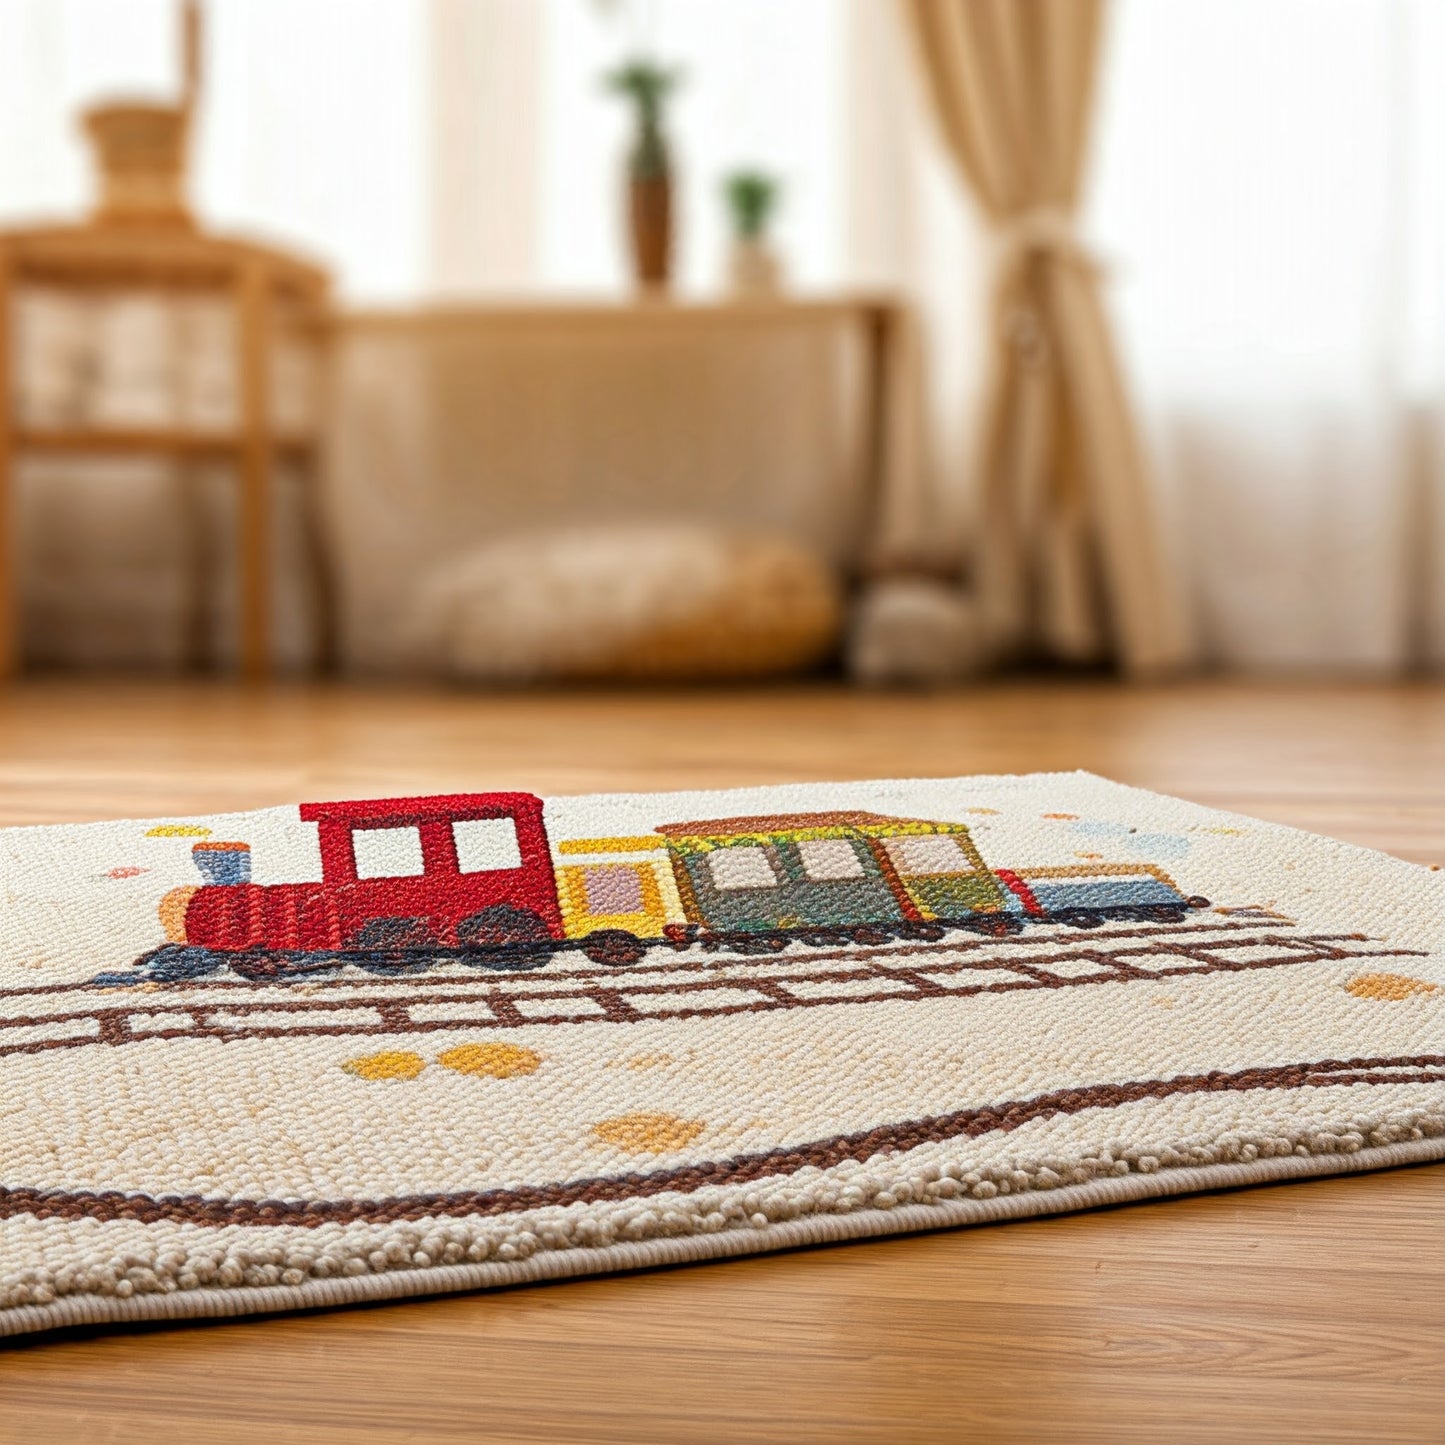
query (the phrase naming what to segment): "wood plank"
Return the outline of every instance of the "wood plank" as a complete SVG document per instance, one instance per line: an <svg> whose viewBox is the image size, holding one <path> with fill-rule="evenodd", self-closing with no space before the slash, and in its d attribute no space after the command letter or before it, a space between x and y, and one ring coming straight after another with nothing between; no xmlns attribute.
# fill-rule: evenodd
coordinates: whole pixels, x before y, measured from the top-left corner
<svg viewBox="0 0 1445 1445"><path fill-rule="evenodd" d="M241 452L246 444L244 436L229 433L194 431L176 428L96 428L47 429L23 428L14 434L15 450L54 455L73 455L111 453L174 453L190 456L216 455L229 456ZM277 451L292 454L307 454L316 447L315 439L305 437L276 437L272 444Z"/></svg>
<svg viewBox="0 0 1445 1445"><path fill-rule="evenodd" d="M11 371L14 343L11 300L13 288L11 267L7 253L0 246L0 682L7 680L17 671L19 663L19 580L17 575L14 522L17 506L14 494L14 441L13 414L16 383Z"/></svg>
<svg viewBox="0 0 1445 1445"><path fill-rule="evenodd" d="M143 1328L18 1344L0 1355L0 1440L403 1442L407 1441L1034 1440L1049 1434L1095 1441L1439 1440L1445 1412L1445 1165L1107 1209L1080 1215L478 1295L244 1323ZM717 786L810 779L1078 768L1325 832L1421 861L1445 862L1445 687L1012 685L914 698L799 687L718 692L467 695L330 686L248 692L211 684L127 685L28 681L0 696L0 823L244 808L303 798L520 786L546 791Z"/></svg>

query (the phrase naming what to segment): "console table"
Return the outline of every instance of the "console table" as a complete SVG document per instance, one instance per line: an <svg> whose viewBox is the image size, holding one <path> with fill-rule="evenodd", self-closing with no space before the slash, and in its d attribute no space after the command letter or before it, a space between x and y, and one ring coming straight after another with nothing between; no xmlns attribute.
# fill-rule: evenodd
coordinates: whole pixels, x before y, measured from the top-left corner
<svg viewBox="0 0 1445 1445"><path fill-rule="evenodd" d="M333 338L325 470L329 533L337 574L341 654L356 669L384 671L407 665L405 640L397 626L419 582L478 541L568 527L666 520L781 533L811 545L848 575L866 571L902 549L918 516L916 349L911 314L895 297L870 295L748 303L671 300L472 304L341 314Z"/></svg>

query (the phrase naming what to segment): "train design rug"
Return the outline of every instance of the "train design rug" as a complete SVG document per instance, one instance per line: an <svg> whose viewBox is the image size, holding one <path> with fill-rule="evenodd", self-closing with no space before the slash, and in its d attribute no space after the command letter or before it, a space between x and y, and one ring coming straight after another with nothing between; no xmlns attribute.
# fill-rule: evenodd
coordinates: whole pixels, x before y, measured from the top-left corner
<svg viewBox="0 0 1445 1445"><path fill-rule="evenodd" d="M544 799L514 791L304 804L243 814L0 831L0 1335L81 1323L233 1315L460 1290L1056 1212L1155 1196L1445 1158L1445 872L1075 773Z"/></svg>

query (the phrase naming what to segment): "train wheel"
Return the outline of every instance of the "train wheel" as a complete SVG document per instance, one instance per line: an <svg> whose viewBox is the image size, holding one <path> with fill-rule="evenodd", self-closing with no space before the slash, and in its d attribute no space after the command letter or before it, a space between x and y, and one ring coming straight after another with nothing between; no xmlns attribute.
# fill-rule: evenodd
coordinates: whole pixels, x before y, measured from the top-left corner
<svg viewBox="0 0 1445 1445"><path fill-rule="evenodd" d="M498 904L481 910L460 921L456 930L458 942L467 947L482 948L532 942L551 942L551 935L544 921L534 912L508 904Z"/></svg>
<svg viewBox="0 0 1445 1445"><path fill-rule="evenodd" d="M372 919L359 930L351 944L352 948L364 950L397 950L434 946L437 942L429 922L424 918L391 917Z"/></svg>
<svg viewBox="0 0 1445 1445"><path fill-rule="evenodd" d="M1203 909L1211 906L1211 901L1203 896L1196 895L1188 898L1185 901L1188 907L1194 909Z"/></svg>
<svg viewBox="0 0 1445 1445"><path fill-rule="evenodd" d="M289 967L286 958L272 956L264 952L228 954L227 960L233 972L249 981L264 981L284 978L289 974L305 971Z"/></svg>
<svg viewBox="0 0 1445 1445"><path fill-rule="evenodd" d="M614 967L624 967L636 964L645 956L648 946L646 941L624 930L618 929L597 930L582 941L582 951L592 962Z"/></svg>
<svg viewBox="0 0 1445 1445"><path fill-rule="evenodd" d="M845 941L843 933L839 929L825 928L802 930L795 935L797 941L809 947L820 948L835 946Z"/></svg>
<svg viewBox="0 0 1445 1445"><path fill-rule="evenodd" d="M938 942L946 936L947 930L942 924L924 921L910 921L899 928L900 937L910 940L929 942Z"/></svg>
<svg viewBox="0 0 1445 1445"><path fill-rule="evenodd" d="M1186 917L1186 909L1182 906L1158 905L1152 905L1143 910L1150 921L1161 923L1182 923Z"/></svg>
<svg viewBox="0 0 1445 1445"><path fill-rule="evenodd" d="M1023 925L1015 915L1007 913L978 913L962 921L959 926L970 932L980 934L986 937L999 938L1011 936L1022 931Z"/></svg>
<svg viewBox="0 0 1445 1445"><path fill-rule="evenodd" d="M783 952L790 940L788 936L780 933L762 932L754 934L739 934L725 939L720 946L727 951L746 956L763 956Z"/></svg>
<svg viewBox="0 0 1445 1445"><path fill-rule="evenodd" d="M1100 927L1104 920L1098 913L1085 909L1065 909L1051 916L1054 921L1079 929L1092 929Z"/></svg>
<svg viewBox="0 0 1445 1445"><path fill-rule="evenodd" d="M869 946L880 946L893 940L892 930L880 926L863 924L848 929L848 940L857 944Z"/></svg>

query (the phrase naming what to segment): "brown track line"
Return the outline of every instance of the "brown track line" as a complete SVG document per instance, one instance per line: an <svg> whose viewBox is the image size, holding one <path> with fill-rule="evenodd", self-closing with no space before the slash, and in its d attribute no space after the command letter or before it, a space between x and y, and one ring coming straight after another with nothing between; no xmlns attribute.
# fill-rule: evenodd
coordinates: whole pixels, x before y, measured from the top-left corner
<svg viewBox="0 0 1445 1445"><path fill-rule="evenodd" d="M162 1221L207 1225L277 1225L316 1227L331 1223L384 1223L446 1217L493 1216L550 1206L623 1200L786 1176L808 1167L827 1169L850 1160L859 1162L954 1138L1008 1132L1034 1120L1183 1094L1407 1083L1445 1083L1445 1054L1330 1060L1065 1088L1022 1100L970 1108L731 1158L658 1171L535 1185L365 1200L291 1200L208 1199L197 1195L155 1197L143 1194L0 1187L0 1218L27 1215L43 1218Z"/></svg>
<svg viewBox="0 0 1445 1445"><path fill-rule="evenodd" d="M94 1007L0 1017L0 1056L98 1044L116 1045L175 1038L231 1040L280 1037L389 1035L465 1029L592 1023L622 1023L891 1001L901 1002L1267 968L1302 963L1421 955L1418 950L1371 948L1365 935L1294 935L1248 922L1095 932L832 950L746 959L712 958L667 963L470 978L336 979L286 985L208 979L162 986L156 992L192 994L185 1001L146 1003L128 990L94 989L107 1002ZM7 1031L57 1028L75 1024L73 1033L4 1043ZM89 992L87 986L44 985L35 989L6 991L10 997ZM248 1000L259 988L307 988L306 996ZM438 1006L458 1011L444 1018L417 1018L411 1010ZM1230 957L1231 952L1254 948L1277 949L1273 958ZM1091 971L1071 978L1049 970L1091 964ZM967 976L981 972L1011 976L972 984ZM332 999L314 997L325 988L356 990ZM1027 958L1008 958L1027 946Z"/></svg>

